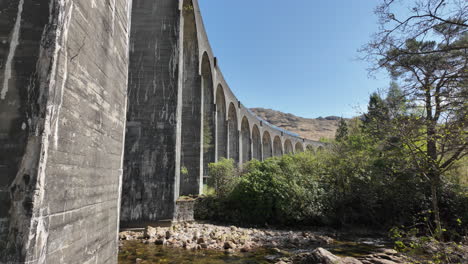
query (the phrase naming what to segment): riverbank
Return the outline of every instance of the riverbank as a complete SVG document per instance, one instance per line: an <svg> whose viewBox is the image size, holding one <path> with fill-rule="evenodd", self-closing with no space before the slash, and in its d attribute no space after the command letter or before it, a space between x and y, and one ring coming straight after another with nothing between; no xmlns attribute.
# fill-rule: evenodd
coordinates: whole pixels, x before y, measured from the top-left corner
<svg viewBox="0 0 468 264"><path fill-rule="evenodd" d="M166 248L183 249L194 251L216 251L228 254L235 254L260 251L267 249L268 253L264 255L264 259L270 263L284 264L289 263L340 263L369 264L373 263L384 264L417 263L417 261L392 249L386 241L374 237L370 238L365 236L355 237L351 240L342 238L350 235L331 231L283 230L248 228L242 228L234 226L226 226L201 223L184 223L166 227L149 227L141 231L124 231L119 234L122 245L126 241L138 241L144 245L159 245Z"/></svg>

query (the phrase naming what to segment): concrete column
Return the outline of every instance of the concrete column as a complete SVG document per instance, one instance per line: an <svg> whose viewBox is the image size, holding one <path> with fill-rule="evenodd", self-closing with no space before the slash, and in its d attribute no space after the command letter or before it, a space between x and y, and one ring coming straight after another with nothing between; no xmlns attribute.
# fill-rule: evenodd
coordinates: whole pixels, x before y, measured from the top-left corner
<svg viewBox="0 0 468 264"><path fill-rule="evenodd" d="M250 133L249 143L250 155L249 160L246 161L251 161L253 158L253 145L252 134L252 130Z"/></svg>
<svg viewBox="0 0 468 264"><path fill-rule="evenodd" d="M173 218L175 200L178 196L179 183L178 179L179 171L179 162L181 126L182 96L181 92L179 59L183 50L178 49L183 34L178 1L168 0L151 1L139 0L133 0L130 59L128 86L129 96L127 119L127 131L125 145L124 171L121 212L121 221L123 227L142 227L160 220L169 220Z"/></svg>
<svg viewBox="0 0 468 264"><path fill-rule="evenodd" d="M261 145L260 152L261 161L264 161L265 160L264 156L263 141L263 137L261 133L260 137L260 141Z"/></svg>
<svg viewBox="0 0 468 264"><path fill-rule="evenodd" d="M180 73L180 82L182 86L181 93L182 93L181 134L181 166L186 169L186 173L180 174L180 195L194 195L199 194L203 169L203 162L202 158L203 154L203 106L202 77L199 73L200 60L199 56L198 35L196 24L194 9L189 5L193 4L188 0L183 1L184 6L181 11L183 15L183 22L181 28L183 31L183 36L182 67Z"/></svg>
<svg viewBox="0 0 468 264"><path fill-rule="evenodd" d="M215 110L214 117L215 133L214 137L215 143L214 141L215 147L215 162L218 162L219 158L219 137L218 133L220 133L219 131L218 124L219 120L218 119L218 104L215 104L214 108Z"/></svg>
<svg viewBox="0 0 468 264"><path fill-rule="evenodd" d="M0 263L117 263L117 258L120 198L128 73L129 22L130 8L127 0L103 1L38 1L11 0L2 2L0 39L5 41L0 47L0 178Z"/></svg>
<svg viewBox="0 0 468 264"><path fill-rule="evenodd" d="M233 159L233 157L231 157L231 140L229 136L229 120L226 120L226 127L228 128L228 132L226 134L226 158L231 159Z"/></svg>
<svg viewBox="0 0 468 264"><path fill-rule="evenodd" d="M242 138L242 132L241 130L237 130L237 143L239 147L237 148L238 152L237 154L239 158L238 166L241 167L242 165L242 161L244 160L243 153Z"/></svg>
<svg viewBox="0 0 468 264"><path fill-rule="evenodd" d="M241 130L237 130L237 134L238 136L237 140L238 144L238 152L237 154L239 158L238 161L238 166L241 167L243 163L243 160L244 158L242 154L243 152L242 135L242 131Z"/></svg>
<svg viewBox="0 0 468 264"><path fill-rule="evenodd" d="M253 141L251 136L250 141L250 154L251 152L250 156L250 160L249 161L253 159Z"/></svg>
<svg viewBox="0 0 468 264"><path fill-rule="evenodd" d="M205 90L204 86L206 85L206 81L204 77L200 75L201 81L201 87L200 110L201 115L199 127L200 126L199 152L199 170L198 179L195 181L190 181L192 186L185 186L185 189L189 189L192 191L181 191L184 193L181 195L198 195L202 194L203 190L204 165L206 158L204 154L204 138L205 134L204 123L206 120L205 112L206 106L204 102L206 94L204 90ZM193 175L196 177L198 175ZM193 98L196 102L195 98Z"/></svg>

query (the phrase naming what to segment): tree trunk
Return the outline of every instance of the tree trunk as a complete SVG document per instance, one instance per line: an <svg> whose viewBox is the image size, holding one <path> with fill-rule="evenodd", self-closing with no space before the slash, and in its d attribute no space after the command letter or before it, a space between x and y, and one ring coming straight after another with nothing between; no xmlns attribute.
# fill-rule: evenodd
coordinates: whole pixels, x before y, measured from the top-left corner
<svg viewBox="0 0 468 264"><path fill-rule="evenodd" d="M437 190L439 183L438 179L439 177L435 175L431 175L431 183L431 187L432 209L433 210L435 226L436 226L435 235L436 239L440 240L442 237L442 227L440 217L440 213L438 203L438 199Z"/></svg>
<svg viewBox="0 0 468 264"><path fill-rule="evenodd" d="M427 152L426 152L428 160L427 161L427 170L431 185L431 194L432 206L434 217L434 222L436 227L435 234L436 239L440 239L442 235L442 228L440 218L440 214L439 210L438 201L437 189L440 183L440 176L439 169L437 165L437 158L438 154L437 149L437 138L436 140L437 128L436 130L437 124L438 119L437 110L435 114L433 113L431 89L430 86L426 86L425 94L426 122L427 130L426 134Z"/></svg>

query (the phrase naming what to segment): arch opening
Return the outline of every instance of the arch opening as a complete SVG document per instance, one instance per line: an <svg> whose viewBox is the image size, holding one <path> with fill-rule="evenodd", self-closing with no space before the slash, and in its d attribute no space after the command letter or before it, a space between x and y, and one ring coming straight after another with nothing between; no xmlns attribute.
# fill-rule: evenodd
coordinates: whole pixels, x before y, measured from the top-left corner
<svg viewBox="0 0 468 264"><path fill-rule="evenodd" d="M216 96L216 122L217 132L216 130L217 138L217 156L218 160L223 157L227 159L227 135L226 112L226 104L224 92L223 88L220 84L217 89Z"/></svg>
<svg viewBox="0 0 468 264"><path fill-rule="evenodd" d="M279 136L277 136L274 138L273 145L273 155L277 157L282 156L283 154L283 152L281 140Z"/></svg>
<svg viewBox="0 0 468 264"><path fill-rule="evenodd" d="M233 103L232 102L229 106L228 115L228 140L229 154L228 158L232 159L236 162L234 163L239 163L239 135L238 126L237 111Z"/></svg>
<svg viewBox="0 0 468 264"><path fill-rule="evenodd" d="M203 108L203 175L205 180L208 175L208 167L209 163L215 162L215 155L216 157L215 148L215 108L213 92L213 81L210 61L207 53L204 53L202 60L202 69L201 67L202 76Z"/></svg>
<svg viewBox="0 0 468 264"><path fill-rule="evenodd" d="M306 151L313 153L315 153L314 147L311 145L307 145L306 147Z"/></svg>
<svg viewBox="0 0 468 264"><path fill-rule="evenodd" d="M251 148L251 142L250 127L248 119L245 117L243 117L241 125L241 145L242 149L241 162L245 163L251 160L251 153L252 155Z"/></svg>
<svg viewBox="0 0 468 264"><path fill-rule="evenodd" d="M273 156L272 146L271 139L270 135L268 131L265 131L263 135L262 144L263 156L263 160L267 159Z"/></svg>
<svg viewBox="0 0 468 264"><path fill-rule="evenodd" d="M257 125L254 125L252 131L252 157L253 159L262 160L262 149L261 138L259 129Z"/></svg>
<svg viewBox="0 0 468 264"><path fill-rule="evenodd" d="M304 152L303 144L301 142L297 142L295 146L295 152L297 153Z"/></svg>
<svg viewBox="0 0 468 264"><path fill-rule="evenodd" d="M284 145L284 150L285 154L293 154L294 152L293 146L291 141L288 139L286 139Z"/></svg>

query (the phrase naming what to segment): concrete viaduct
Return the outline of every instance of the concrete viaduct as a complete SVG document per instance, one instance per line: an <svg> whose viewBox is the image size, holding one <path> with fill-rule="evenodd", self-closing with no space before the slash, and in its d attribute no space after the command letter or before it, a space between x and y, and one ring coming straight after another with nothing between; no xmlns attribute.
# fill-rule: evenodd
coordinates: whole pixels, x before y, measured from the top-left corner
<svg viewBox="0 0 468 264"><path fill-rule="evenodd" d="M118 227L138 227L164 220L174 220L178 196L200 194L208 164L223 157L232 158L240 165L251 159L261 159L321 147L320 143L308 140L273 126L252 114L236 97L224 79L205 32L197 0L74 0L0 0L0 263L117 263Z"/></svg>

